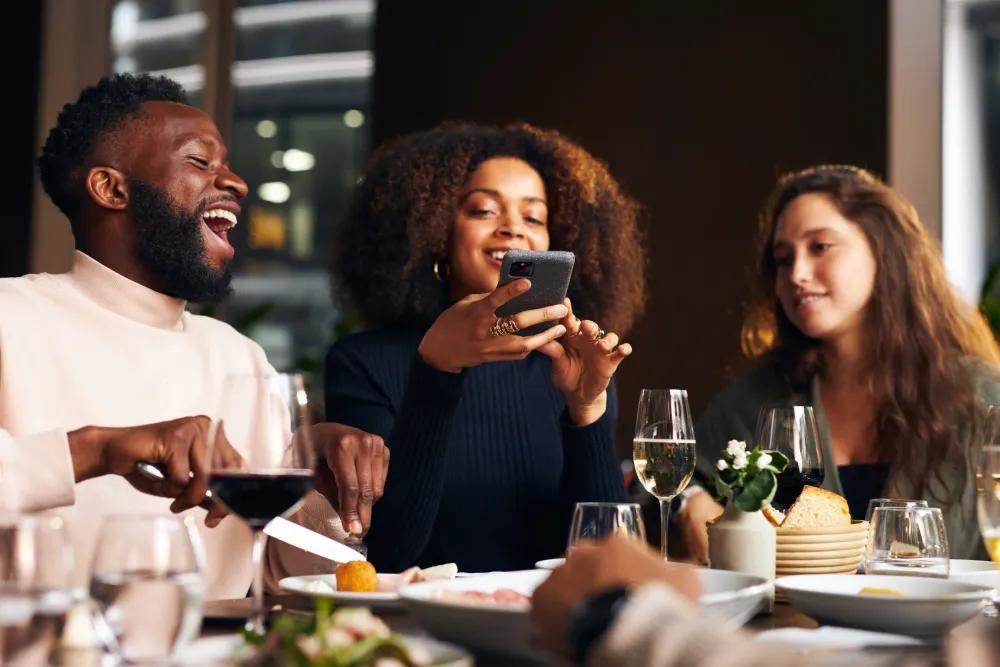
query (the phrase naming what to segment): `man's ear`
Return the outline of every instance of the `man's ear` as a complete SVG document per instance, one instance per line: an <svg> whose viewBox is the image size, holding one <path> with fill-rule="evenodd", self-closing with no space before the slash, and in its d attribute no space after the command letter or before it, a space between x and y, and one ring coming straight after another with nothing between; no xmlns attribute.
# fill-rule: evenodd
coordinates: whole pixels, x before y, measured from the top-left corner
<svg viewBox="0 0 1000 667"><path fill-rule="evenodd" d="M89 197L100 207L115 210L124 210L128 203L128 186L127 179L123 173L113 167L103 166L97 166L92 168L86 173L85 187Z"/></svg>

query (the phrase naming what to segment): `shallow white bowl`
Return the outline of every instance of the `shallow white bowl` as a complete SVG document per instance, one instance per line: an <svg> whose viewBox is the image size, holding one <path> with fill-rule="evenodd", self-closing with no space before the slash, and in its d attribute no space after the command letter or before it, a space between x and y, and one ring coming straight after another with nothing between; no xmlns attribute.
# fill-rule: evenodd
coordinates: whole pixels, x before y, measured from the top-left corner
<svg viewBox="0 0 1000 667"><path fill-rule="evenodd" d="M975 616L992 593L990 588L966 582L918 577L837 574L778 577L774 585L797 609L823 623L918 636L935 636L943 634L951 627ZM865 587L889 588L903 593L903 597L863 594L858 592Z"/></svg>
<svg viewBox="0 0 1000 667"><path fill-rule="evenodd" d="M545 660L545 653L532 644L534 630L528 607L511 607L439 600L434 598L436 590L471 590L491 592L499 588L509 588L528 595L551 574L548 570L529 570L414 584L403 587L399 592L402 602L428 631L435 636L489 654L513 656L531 660ZM703 612L733 626L742 625L767 605L771 583L765 579L734 572L697 568L703 584L703 593L699 603Z"/></svg>

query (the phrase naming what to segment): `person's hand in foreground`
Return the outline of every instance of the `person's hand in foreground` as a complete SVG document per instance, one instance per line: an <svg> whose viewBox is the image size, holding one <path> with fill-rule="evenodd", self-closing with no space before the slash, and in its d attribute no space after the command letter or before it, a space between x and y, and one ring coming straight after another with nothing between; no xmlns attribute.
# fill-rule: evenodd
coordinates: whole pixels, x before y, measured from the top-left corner
<svg viewBox="0 0 1000 667"><path fill-rule="evenodd" d="M589 599L618 588L634 589L648 583L661 582L671 586L685 599L695 601L700 593L700 580L690 566L665 562L660 554L641 542L620 536L613 536L601 543L581 542L570 550L565 565L557 569L535 590L532 601L532 616L539 634L551 650L566 654L570 649L566 641L567 624L572 611Z"/></svg>
<svg viewBox="0 0 1000 667"><path fill-rule="evenodd" d="M317 465L317 487L338 512L345 531L357 536L366 534L371 524L372 507L383 495L389 464L390 452L381 437L343 424L328 422L313 426L314 439L320 456Z"/></svg>
<svg viewBox="0 0 1000 667"><path fill-rule="evenodd" d="M108 474L123 476L135 489L147 494L175 498L170 507L172 512L179 513L196 506L204 499L208 482L208 432L211 421L205 416L192 416L146 425L116 428L88 426L69 433L68 438L76 482ZM242 459L224 437L212 451L212 467L238 467ZM149 462L164 471L164 480L152 480L138 472L136 465L140 462ZM221 504L214 502L205 519L206 526L215 527L228 513Z"/></svg>

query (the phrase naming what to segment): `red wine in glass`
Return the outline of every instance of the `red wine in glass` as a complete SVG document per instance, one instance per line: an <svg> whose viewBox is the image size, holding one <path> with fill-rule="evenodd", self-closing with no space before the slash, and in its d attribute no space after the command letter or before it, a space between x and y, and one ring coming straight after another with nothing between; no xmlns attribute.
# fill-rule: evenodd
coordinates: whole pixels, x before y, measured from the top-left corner
<svg viewBox="0 0 1000 667"><path fill-rule="evenodd" d="M252 529L261 529L272 519L292 513L298 506L304 497L314 486L314 475L312 470L279 469L275 471L235 471L221 470L210 475L209 486L214 497L233 513L239 515Z"/></svg>
<svg viewBox="0 0 1000 667"><path fill-rule="evenodd" d="M797 467L791 466L777 476L777 487L771 505L777 509L783 511L787 510L799 496L806 485L820 487L825 476L825 471L821 468L807 468L801 470Z"/></svg>

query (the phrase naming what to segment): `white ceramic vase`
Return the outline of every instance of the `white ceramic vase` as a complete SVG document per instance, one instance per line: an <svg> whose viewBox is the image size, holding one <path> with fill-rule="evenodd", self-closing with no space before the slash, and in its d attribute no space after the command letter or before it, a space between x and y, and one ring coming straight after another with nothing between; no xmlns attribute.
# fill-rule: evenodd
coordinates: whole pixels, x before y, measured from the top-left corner
<svg viewBox="0 0 1000 667"><path fill-rule="evenodd" d="M762 577L772 581L775 576L776 542L776 532L774 527L761 512L745 512L740 510L730 501L726 506L724 513L714 522L708 524L709 550L709 566L714 569L729 570Z"/></svg>

